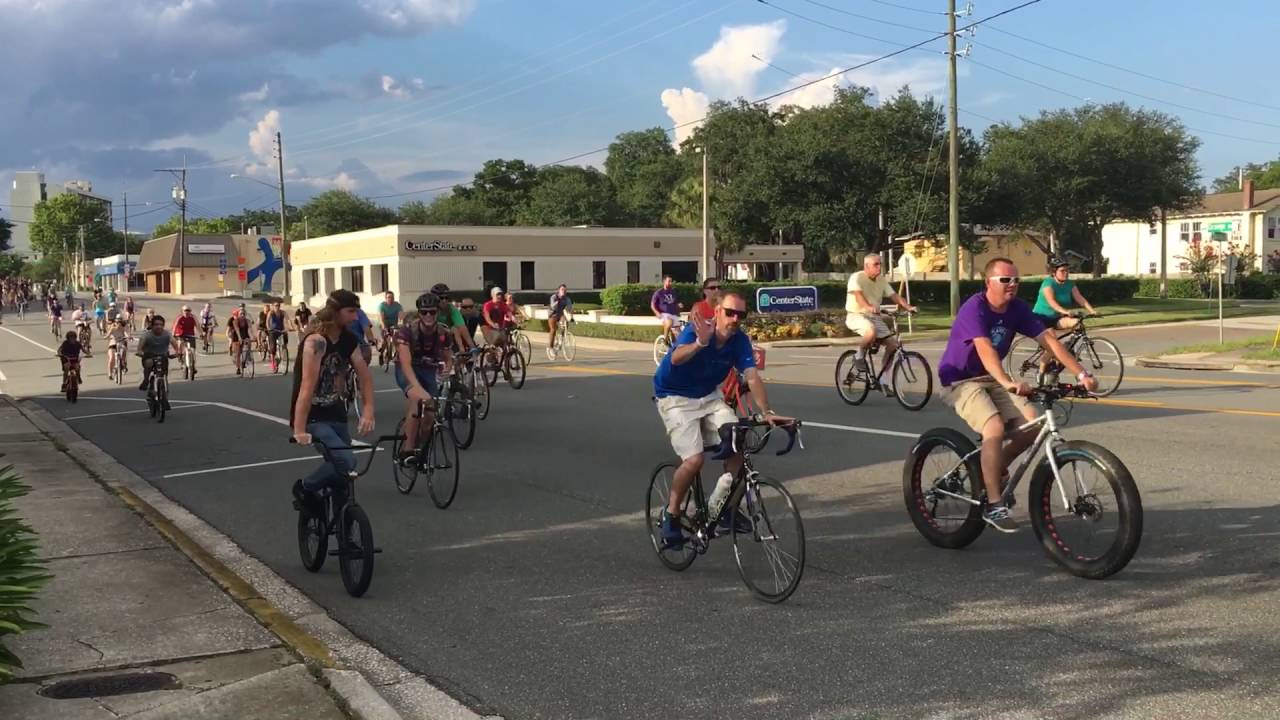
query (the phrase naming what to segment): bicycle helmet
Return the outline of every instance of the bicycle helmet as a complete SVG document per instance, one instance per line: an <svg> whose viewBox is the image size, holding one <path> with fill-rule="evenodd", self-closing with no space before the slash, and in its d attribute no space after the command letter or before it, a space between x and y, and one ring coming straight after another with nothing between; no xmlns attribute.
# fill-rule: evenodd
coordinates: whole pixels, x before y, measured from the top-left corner
<svg viewBox="0 0 1280 720"><path fill-rule="evenodd" d="M1053 256L1049 258L1047 265L1049 269L1052 271L1060 267L1069 267L1069 262L1064 258L1057 256Z"/></svg>
<svg viewBox="0 0 1280 720"><path fill-rule="evenodd" d="M416 309L420 312L429 309L434 309L438 308L440 301L438 296L431 292L427 292L420 295L415 302Z"/></svg>
<svg viewBox="0 0 1280 720"><path fill-rule="evenodd" d="M450 293L450 289L448 285L444 283L437 283L431 287L429 292L441 297L447 297Z"/></svg>

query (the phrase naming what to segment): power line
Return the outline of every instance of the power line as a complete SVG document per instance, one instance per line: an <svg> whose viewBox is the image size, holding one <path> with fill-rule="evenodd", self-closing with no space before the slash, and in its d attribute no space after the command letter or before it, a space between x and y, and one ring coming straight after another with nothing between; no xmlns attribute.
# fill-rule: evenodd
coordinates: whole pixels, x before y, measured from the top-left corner
<svg viewBox="0 0 1280 720"><path fill-rule="evenodd" d="M758 3L765 5L778 11L816 25L841 33L896 47L901 47L900 43L889 41L873 36L846 29L793 11L774 4L766 0L757 0ZM899 27L908 27L914 31L920 29L908 26Z"/></svg>
<svg viewBox="0 0 1280 720"><path fill-rule="evenodd" d="M816 0L800 0L809 4L826 9L830 11L855 18L885 25L934 34L937 30L930 28L925 28L889 21L856 13L823 3ZM759 2L778 8L765 0L758 0ZM932 13L928 13L945 16L946 13Z"/></svg>
<svg viewBox="0 0 1280 720"><path fill-rule="evenodd" d="M910 11L930 15L939 15L946 16L947 12L934 11L887 1L888 0L868 0L876 4L903 10Z"/></svg>

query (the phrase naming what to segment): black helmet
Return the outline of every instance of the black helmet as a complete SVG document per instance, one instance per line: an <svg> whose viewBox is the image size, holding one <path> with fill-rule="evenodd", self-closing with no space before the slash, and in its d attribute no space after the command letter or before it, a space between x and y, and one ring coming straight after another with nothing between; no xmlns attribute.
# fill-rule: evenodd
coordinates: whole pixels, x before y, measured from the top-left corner
<svg viewBox="0 0 1280 720"><path fill-rule="evenodd" d="M439 305L440 300L438 296L432 292L428 292L420 295L415 302L416 309L420 312L429 309L435 310Z"/></svg>
<svg viewBox="0 0 1280 720"><path fill-rule="evenodd" d="M444 283L437 283L431 287L430 292L438 296L447 297L450 293L450 289L448 285Z"/></svg>
<svg viewBox="0 0 1280 720"><path fill-rule="evenodd" d="M1051 256L1049 259L1047 264L1050 270L1055 270L1060 267L1069 267L1069 263L1065 258L1058 256Z"/></svg>

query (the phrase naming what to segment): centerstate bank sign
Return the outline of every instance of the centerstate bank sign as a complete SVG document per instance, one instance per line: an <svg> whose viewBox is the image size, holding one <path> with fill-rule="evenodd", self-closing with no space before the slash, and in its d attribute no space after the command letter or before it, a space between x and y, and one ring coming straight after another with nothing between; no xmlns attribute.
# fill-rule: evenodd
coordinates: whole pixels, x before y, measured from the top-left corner
<svg viewBox="0 0 1280 720"><path fill-rule="evenodd" d="M477 246L473 244L457 243L441 240L418 241L412 240L406 240L404 244L405 249L410 252L476 252Z"/></svg>
<svg viewBox="0 0 1280 720"><path fill-rule="evenodd" d="M818 292L815 286L795 286L793 287L762 287L757 290L756 302L758 313L787 313L816 311L818 307Z"/></svg>

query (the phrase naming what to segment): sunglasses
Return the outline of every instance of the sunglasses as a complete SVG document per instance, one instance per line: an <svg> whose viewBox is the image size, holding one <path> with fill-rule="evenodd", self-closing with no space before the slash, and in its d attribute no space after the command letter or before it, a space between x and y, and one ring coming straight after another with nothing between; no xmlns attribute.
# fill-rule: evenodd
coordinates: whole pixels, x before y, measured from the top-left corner
<svg viewBox="0 0 1280 720"><path fill-rule="evenodd" d="M420 312L420 314L427 315L437 315L438 311L434 309L427 309L429 310L424 310Z"/></svg>
<svg viewBox="0 0 1280 720"><path fill-rule="evenodd" d="M748 315L748 311L744 309L741 310L727 307L724 310L726 316L741 319L745 319Z"/></svg>
<svg viewBox="0 0 1280 720"><path fill-rule="evenodd" d="M721 289L721 285L710 285L712 286L708 286L704 287L704 290L717 290Z"/></svg>
<svg viewBox="0 0 1280 720"><path fill-rule="evenodd" d="M1015 276L992 276L990 279L995 281L1002 285L1020 284L1020 278Z"/></svg>

